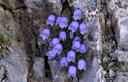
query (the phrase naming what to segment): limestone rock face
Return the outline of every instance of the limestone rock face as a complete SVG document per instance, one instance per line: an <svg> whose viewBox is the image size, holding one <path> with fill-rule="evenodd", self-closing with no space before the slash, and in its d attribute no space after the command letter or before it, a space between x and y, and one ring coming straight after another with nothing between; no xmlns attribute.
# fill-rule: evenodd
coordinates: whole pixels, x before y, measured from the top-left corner
<svg viewBox="0 0 128 82"><path fill-rule="evenodd" d="M0 68L1 73L0 71L1 76L0 80L3 82L27 82L28 73L29 69L28 71L29 63L27 62L28 60L28 56L25 50L23 43L25 41L19 42L21 41L17 39L21 37L17 35L20 35L22 32L18 29L20 29L22 25L22 29L23 28L22 24L19 24L19 21L16 21L17 17L15 19L13 16L14 14L7 9L8 10L4 10L4 8L2 5L0 8L0 32L2 35L0 36L1 38L3 34L3 38L8 38L9 42L10 40L10 45L7 44L5 40L5 43L1 44L0 54L0 56L1 54L0 65L1 70ZM20 14L22 12L24 11L22 11L18 12L19 11L17 10L13 12L17 12ZM22 22L23 22L23 20L19 20Z"/></svg>
<svg viewBox="0 0 128 82"><path fill-rule="evenodd" d="M127 82L128 78L128 73L126 72L119 72L118 74L117 72L117 77L114 82L123 82L121 81L126 82Z"/></svg>
<svg viewBox="0 0 128 82"><path fill-rule="evenodd" d="M0 0L0 82L69 82L69 79L67 79L66 70L61 69L58 61L49 61L45 55L48 47L46 42L40 42L39 36L38 36L40 29L45 28L46 20L49 14L55 14L56 16L61 15L69 17L72 16L74 9L79 8L81 9L84 15L83 20L89 27L89 34L84 36L84 43L88 43L88 51L86 55L88 64L87 70L82 74L81 78L77 78L73 79L73 82L127 82L128 80L128 36L128 0ZM55 29L52 30L56 33Z"/></svg>

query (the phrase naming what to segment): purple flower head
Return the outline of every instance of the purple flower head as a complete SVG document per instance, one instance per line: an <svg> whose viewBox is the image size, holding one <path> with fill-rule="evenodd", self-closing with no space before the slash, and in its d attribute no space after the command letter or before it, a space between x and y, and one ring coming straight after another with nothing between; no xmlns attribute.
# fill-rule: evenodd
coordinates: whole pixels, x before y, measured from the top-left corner
<svg viewBox="0 0 128 82"><path fill-rule="evenodd" d="M53 50L59 55L62 51L63 50L63 46L59 43L57 44L56 44Z"/></svg>
<svg viewBox="0 0 128 82"><path fill-rule="evenodd" d="M46 28L47 29L45 29L41 31L39 36L40 36L42 40L44 40L48 39L48 38L50 34L50 30Z"/></svg>
<svg viewBox="0 0 128 82"><path fill-rule="evenodd" d="M76 57L76 53L74 51L70 50L67 54L67 58L68 62L75 62Z"/></svg>
<svg viewBox="0 0 128 82"><path fill-rule="evenodd" d="M81 40L79 36L75 36L73 40L74 41L72 42L77 41L81 42Z"/></svg>
<svg viewBox="0 0 128 82"><path fill-rule="evenodd" d="M73 22L72 21L68 27L68 30L71 30L73 33L76 32L76 31L79 26L78 22L74 21Z"/></svg>
<svg viewBox="0 0 128 82"><path fill-rule="evenodd" d="M72 32L70 32L70 39L73 39L74 35L74 33Z"/></svg>
<svg viewBox="0 0 128 82"><path fill-rule="evenodd" d="M72 44L72 49L77 51L78 49L79 51L80 46L80 42L78 41L74 41Z"/></svg>
<svg viewBox="0 0 128 82"><path fill-rule="evenodd" d="M78 69L81 70L86 70L87 66L86 68L86 64L85 60L81 59L78 61Z"/></svg>
<svg viewBox="0 0 128 82"><path fill-rule="evenodd" d="M76 76L77 70L75 66L69 66L68 71L68 76L71 77L71 76L75 78Z"/></svg>
<svg viewBox="0 0 128 82"><path fill-rule="evenodd" d="M54 47L56 44L60 43L60 40L57 38L53 38L50 43L50 47Z"/></svg>
<svg viewBox="0 0 128 82"><path fill-rule="evenodd" d="M83 35L88 32L88 26L86 24L82 23L79 25L80 34L81 33Z"/></svg>
<svg viewBox="0 0 128 82"><path fill-rule="evenodd" d="M59 35L59 38L63 40L61 41L65 41L66 39L66 32L65 31L61 31Z"/></svg>
<svg viewBox="0 0 128 82"><path fill-rule="evenodd" d="M60 65L63 67L67 67L68 66L68 62L66 57L62 57L60 61Z"/></svg>
<svg viewBox="0 0 128 82"><path fill-rule="evenodd" d="M60 23L59 24L60 28L66 28L68 25L68 19L65 17L61 17Z"/></svg>
<svg viewBox="0 0 128 82"><path fill-rule="evenodd" d="M53 26L55 22L55 16L53 15L49 15L47 20L46 24L49 25Z"/></svg>
<svg viewBox="0 0 128 82"><path fill-rule="evenodd" d="M56 20L55 26L56 24L56 26L59 25L60 22L62 17L60 16L58 16Z"/></svg>
<svg viewBox="0 0 128 82"><path fill-rule="evenodd" d="M81 44L79 50L79 52L83 54L84 53L87 51L87 47L83 44Z"/></svg>
<svg viewBox="0 0 128 82"><path fill-rule="evenodd" d="M82 18L82 14L83 15L81 10L79 9L75 9L73 16L73 19L76 20L80 20Z"/></svg>
<svg viewBox="0 0 128 82"><path fill-rule="evenodd" d="M49 60L53 59L56 55L56 52L53 50L49 51L48 50L47 55Z"/></svg>

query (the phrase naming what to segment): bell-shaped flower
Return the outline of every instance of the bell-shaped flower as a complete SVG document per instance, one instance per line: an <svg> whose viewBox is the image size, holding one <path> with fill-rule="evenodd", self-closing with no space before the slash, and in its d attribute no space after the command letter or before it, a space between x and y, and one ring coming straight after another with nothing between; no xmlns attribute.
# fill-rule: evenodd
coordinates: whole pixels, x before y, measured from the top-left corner
<svg viewBox="0 0 128 82"><path fill-rule="evenodd" d="M70 32L70 39L73 39L74 35L74 33L72 32Z"/></svg>
<svg viewBox="0 0 128 82"><path fill-rule="evenodd" d="M81 70L86 70L87 67L85 66L87 66L85 60L84 59L80 59L78 62L78 69Z"/></svg>
<svg viewBox="0 0 128 82"><path fill-rule="evenodd" d="M60 16L58 16L56 20L55 26L56 24L56 26L59 25L60 22L62 17Z"/></svg>
<svg viewBox="0 0 128 82"><path fill-rule="evenodd" d="M88 32L88 26L86 24L82 23L79 25L80 34L81 33L83 35Z"/></svg>
<svg viewBox="0 0 128 82"><path fill-rule="evenodd" d="M75 66L69 66L68 71L68 76L71 77L71 76L75 78L77 73L77 70Z"/></svg>
<svg viewBox="0 0 128 82"><path fill-rule="evenodd" d="M73 21L73 23L72 21L68 27L68 30L71 30L73 33L76 32L77 28L78 30L79 25L77 21Z"/></svg>
<svg viewBox="0 0 128 82"><path fill-rule="evenodd" d="M55 22L55 16L53 15L49 15L47 20L46 24L49 25L53 26Z"/></svg>
<svg viewBox="0 0 128 82"><path fill-rule="evenodd" d="M81 40L79 36L75 36L73 40L74 41L72 42L77 41L81 42Z"/></svg>
<svg viewBox="0 0 128 82"><path fill-rule="evenodd" d="M68 62L66 57L62 57L60 61L60 65L63 67L67 67L68 66Z"/></svg>
<svg viewBox="0 0 128 82"><path fill-rule="evenodd" d="M55 37L56 38L53 38L50 42L50 47L54 47L56 44L60 43L60 40L59 39Z"/></svg>
<svg viewBox="0 0 128 82"><path fill-rule="evenodd" d="M44 40L48 39L48 38L50 35L50 29L47 28L41 31L39 36L40 36L42 40Z"/></svg>
<svg viewBox="0 0 128 82"><path fill-rule="evenodd" d="M72 43L72 49L78 51L80 47L80 42L79 41L75 41L73 42Z"/></svg>
<svg viewBox="0 0 128 82"><path fill-rule="evenodd" d="M62 52L63 48L63 47L59 42L58 45L57 43L53 49L57 54L58 55Z"/></svg>
<svg viewBox="0 0 128 82"><path fill-rule="evenodd" d="M67 58L68 62L75 62L76 57L76 53L74 51L70 50L67 54Z"/></svg>
<svg viewBox="0 0 128 82"><path fill-rule="evenodd" d="M84 53L87 51L87 47L83 44L81 44L79 50L79 52L83 54Z"/></svg>
<svg viewBox="0 0 128 82"><path fill-rule="evenodd" d="M66 39L66 32L65 31L61 31L59 35L59 38L63 41L67 40Z"/></svg>
<svg viewBox="0 0 128 82"><path fill-rule="evenodd" d="M81 19L83 15L81 10L79 9L75 9L74 13L73 14L73 19L76 20L81 20Z"/></svg>
<svg viewBox="0 0 128 82"><path fill-rule="evenodd" d="M54 50L50 50L52 51L48 51L47 54L49 60L53 59L57 54L56 53Z"/></svg>
<svg viewBox="0 0 128 82"><path fill-rule="evenodd" d="M68 19L67 18L63 16L63 18L62 16L59 24L60 28L62 28L62 29L67 27L68 25Z"/></svg>

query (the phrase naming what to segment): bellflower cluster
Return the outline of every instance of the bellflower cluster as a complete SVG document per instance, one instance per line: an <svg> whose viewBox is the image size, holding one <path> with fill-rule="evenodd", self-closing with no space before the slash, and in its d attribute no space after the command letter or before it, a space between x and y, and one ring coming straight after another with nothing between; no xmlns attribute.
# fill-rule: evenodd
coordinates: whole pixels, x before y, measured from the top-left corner
<svg viewBox="0 0 128 82"><path fill-rule="evenodd" d="M79 9L75 9L71 22L69 22L67 17L63 16L60 16L56 17L56 16L52 14L48 16L46 23L47 27L42 30L41 30L39 35L42 41L48 41L48 44L47 44L49 47L47 52L46 55L48 57L49 61L53 61L55 60L59 61L61 67L63 67L67 68L67 72L69 77L73 77L76 78L80 71L86 70L87 68L87 64L86 59L84 55L86 55L87 51L87 44L83 43L83 36L88 34L88 26L82 21L82 17L83 15L82 11L78 8ZM56 31L56 33L54 33L51 29L55 29Z"/></svg>

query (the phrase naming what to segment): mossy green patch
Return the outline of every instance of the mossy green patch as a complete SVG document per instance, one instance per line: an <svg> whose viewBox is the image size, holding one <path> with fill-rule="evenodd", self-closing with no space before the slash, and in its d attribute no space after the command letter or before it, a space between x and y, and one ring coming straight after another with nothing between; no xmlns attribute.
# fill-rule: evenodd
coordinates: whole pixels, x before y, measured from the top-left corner
<svg viewBox="0 0 128 82"><path fill-rule="evenodd" d="M9 38L5 35L1 33L0 34L0 44L3 46L7 46L5 47L10 46L11 43Z"/></svg>

